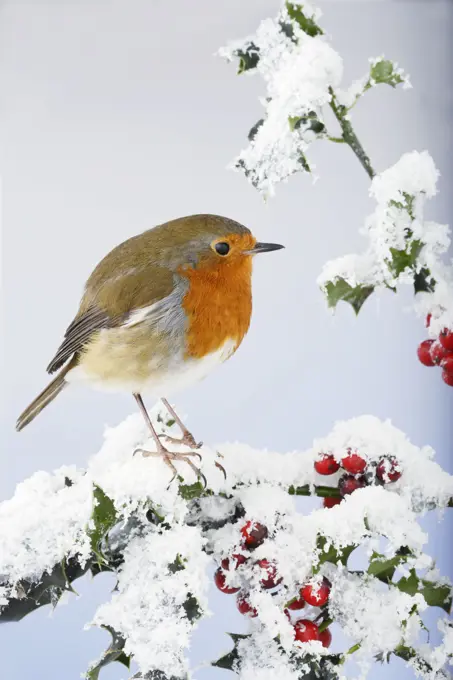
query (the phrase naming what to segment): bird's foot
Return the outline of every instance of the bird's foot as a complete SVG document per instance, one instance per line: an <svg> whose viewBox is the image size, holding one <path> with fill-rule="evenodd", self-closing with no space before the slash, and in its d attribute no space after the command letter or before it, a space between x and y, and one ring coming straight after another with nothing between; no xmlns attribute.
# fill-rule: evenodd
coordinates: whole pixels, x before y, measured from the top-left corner
<svg viewBox="0 0 453 680"><path fill-rule="evenodd" d="M173 476L170 482L170 485L177 475L177 469L175 466L173 461L181 461L187 463L196 475L198 479L202 481L204 487L207 488L207 481L205 476L198 467L189 459L196 456L201 462L202 458L201 455L194 451L179 453L168 451L162 444L157 451L151 451L140 448L135 450L133 454L141 453L143 457L162 457L167 466L171 469Z"/></svg>
<svg viewBox="0 0 453 680"><path fill-rule="evenodd" d="M203 446L203 442L197 442L191 432L184 428L183 432L183 436L180 438L173 437L165 434L158 435L161 437L164 437L167 442L176 444L180 445L184 445L192 449L199 449Z"/></svg>

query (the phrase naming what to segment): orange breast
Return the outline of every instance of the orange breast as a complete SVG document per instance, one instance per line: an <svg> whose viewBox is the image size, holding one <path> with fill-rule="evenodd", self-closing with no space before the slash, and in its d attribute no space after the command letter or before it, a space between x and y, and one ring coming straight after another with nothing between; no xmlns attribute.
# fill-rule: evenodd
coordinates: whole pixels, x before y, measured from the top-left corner
<svg viewBox="0 0 453 680"><path fill-rule="evenodd" d="M251 283L252 257L241 256L237 261L215 267L181 270L180 274L188 279L189 287L182 304L189 321L186 355L193 358L201 358L220 349L228 339L233 340L236 350L249 328L252 308Z"/></svg>

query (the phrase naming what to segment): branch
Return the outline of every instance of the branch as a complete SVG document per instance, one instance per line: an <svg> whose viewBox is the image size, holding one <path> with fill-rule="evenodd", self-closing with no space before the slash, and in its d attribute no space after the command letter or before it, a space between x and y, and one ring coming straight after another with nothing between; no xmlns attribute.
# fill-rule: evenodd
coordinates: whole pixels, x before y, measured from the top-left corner
<svg viewBox="0 0 453 680"><path fill-rule="evenodd" d="M331 95L330 107L339 123L343 133L342 140L349 145L352 150L367 173L371 180L376 174L371 164L370 158L366 153L353 128L348 116L348 109L345 107L338 104L336 98L333 88L329 86L329 91ZM330 141L337 141L339 140L334 138Z"/></svg>

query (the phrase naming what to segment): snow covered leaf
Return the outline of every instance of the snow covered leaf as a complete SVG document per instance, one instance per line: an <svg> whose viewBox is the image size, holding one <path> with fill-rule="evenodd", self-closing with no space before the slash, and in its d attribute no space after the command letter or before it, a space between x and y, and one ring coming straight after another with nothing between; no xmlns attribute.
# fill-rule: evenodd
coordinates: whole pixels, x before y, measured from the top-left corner
<svg viewBox="0 0 453 680"><path fill-rule="evenodd" d="M396 569L399 565L405 562L412 552L408 550L401 550L393 557L387 559L382 555L373 551L367 573L377 578L385 583L391 582Z"/></svg>
<svg viewBox="0 0 453 680"><path fill-rule="evenodd" d="M370 72L371 79L377 84L387 84L392 87L396 87L396 85L404 82L405 80L400 70L397 69L392 61L383 59L379 59L374 62L371 67Z"/></svg>
<svg viewBox="0 0 453 680"><path fill-rule="evenodd" d="M243 634L227 633L232 639L234 643L233 649L229 652L215 661L211 663L212 666L220 668L227 670L234 671L238 669L239 664L240 660L240 656L238 652L238 641L249 638L249 634Z"/></svg>
<svg viewBox="0 0 453 680"><path fill-rule="evenodd" d="M300 26L303 32L312 37L323 34L322 29L317 24L313 18L305 13L303 8L306 3L298 3L286 2L286 7L289 17Z"/></svg>
<svg viewBox="0 0 453 680"><path fill-rule="evenodd" d="M318 536L317 542L318 556L318 561L317 566L313 569L314 573L318 572L321 565L327 562L334 564L340 563L345 566L346 566L348 559L352 552L356 549L357 545L351 545L340 548L335 548L333 545L329 544L324 536Z"/></svg>
<svg viewBox="0 0 453 680"><path fill-rule="evenodd" d="M109 626L103 625L101 627L108 631L112 635L112 640L108 648L99 661L90 667L85 676L87 680L98 680L101 669L113 662L119 662L129 669L130 665L131 657L126 655L124 651L125 640L114 629Z"/></svg>
<svg viewBox="0 0 453 680"><path fill-rule="evenodd" d="M100 564L104 563L107 561L102 553L101 544L102 540L117 521L117 516L113 501L108 497L100 487L95 484L93 493L94 499L94 504L92 516L92 523L93 527L89 529L88 533L90 537L91 545L93 552L96 556Z"/></svg>
<svg viewBox="0 0 453 680"><path fill-rule="evenodd" d="M438 606L445 610L448 615L451 611L452 605L452 589L450 585L437 583L421 579L421 583L422 587L420 591L429 606Z"/></svg>
<svg viewBox="0 0 453 680"><path fill-rule="evenodd" d="M408 242L407 248L403 250L400 250L390 247L391 258L388 262L388 266L393 276L396 278L408 269L410 270L414 269L424 244L418 240L413 240Z"/></svg>
<svg viewBox="0 0 453 680"><path fill-rule="evenodd" d="M366 286L358 285L353 287L343 279L339 278L333 282L331 281L326 283L325 288L329 308L330 307L335 308L338 302L342 300L350 304L357 315L364 303L374 290L374 286Z"/></svg>
<svg viewBox="0 0 453 680"><path fill-rule="evenodd" d="M258 63L259 59L259 50L255 44L251 42L242 49L236 50L234 54L239 59L238 72L236 73L240 74L255 69Z"/></svg>

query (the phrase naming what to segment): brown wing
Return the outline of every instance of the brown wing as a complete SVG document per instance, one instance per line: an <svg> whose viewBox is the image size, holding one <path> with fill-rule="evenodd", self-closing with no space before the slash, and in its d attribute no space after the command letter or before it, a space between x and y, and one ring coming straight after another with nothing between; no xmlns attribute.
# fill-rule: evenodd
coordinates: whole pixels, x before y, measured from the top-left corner
<svg viewBox="0 0 453 680"><path fill-rule="evenodd" d="M53 373L75 354L83 349L94 333L100 330L117 326L125 322L131 313L161 300L172 292L174 285L174 276L170 270L148 264L146 268L132 272L124 276L118 275L108 278L97 275L95 270L89 280L77 315L67 329L63 341L47 368L48 373Z"/></svg>

